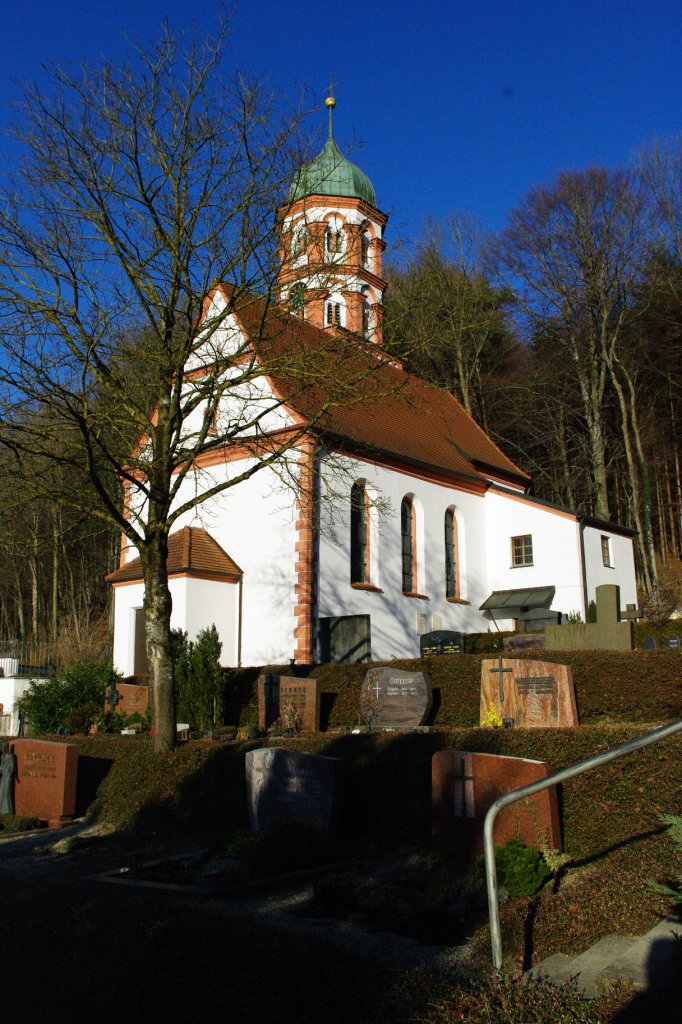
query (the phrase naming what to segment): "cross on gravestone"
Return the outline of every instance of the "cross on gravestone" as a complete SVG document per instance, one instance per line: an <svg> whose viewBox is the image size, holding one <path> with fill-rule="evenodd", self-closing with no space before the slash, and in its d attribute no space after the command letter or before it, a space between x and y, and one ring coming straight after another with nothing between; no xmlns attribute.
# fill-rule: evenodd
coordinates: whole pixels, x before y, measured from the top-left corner
<svg viewBox="0 0 682 1024"><path fill-rule="evenodd" d="M634 604L627 604L625 612L621 612L621 619L632 622L638 621L641 617L641 615Z"/></svg>
<svg viewBox="0 0 682 1024"><path fill-rule="evenodd" d="M460 775L453 780L455 784L459 783L460 793L458 802L456 790L455 792L455 814L460 817L474 817L475 811L473 791L474 774L467 774L467 760L471 761L471 758L462 757L460 760ZM470 762L468 771L472 771Z"/></svg>
<svg viewBox="0 0 682 1024"><path fill-rule="evenodd" d="M112 682L106 696L106 701L109 705L111 714L115 714L116 707L121 700L121 695L117 691L115 683Z"/></svg>
<svg viewBox="0 0 682 1024"><path fill-rule="evenodd" d="M491 674L499 674L499 699L502 703L504 699L503 674L506 673L510 673L513 671L511 667L504 668L502 662L502 653L500 653L497 667L489 670Z"/></svg>
<svg viewBox="0 0 682 1024"><path fill-rule="evenodd" d="M377 700L379 699L380 695L380 689L381 691L379 678L378 674L375 678L375 684L374 691L376 695Z"/></svg>

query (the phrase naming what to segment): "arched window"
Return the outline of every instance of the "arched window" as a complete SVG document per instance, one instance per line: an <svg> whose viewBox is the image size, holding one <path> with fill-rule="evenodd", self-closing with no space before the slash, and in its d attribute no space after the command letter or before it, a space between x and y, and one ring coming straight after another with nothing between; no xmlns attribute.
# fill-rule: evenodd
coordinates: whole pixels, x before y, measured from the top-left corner
<svg viewBox="0 0 682 1024"><path fill-rule="evenodd" d="M342 296L338 294L331 294L325 301L325 326L334 326L345 327L345 305L342 300Z"/></svg>
<svg viewBox="0 0 682 1024"><path fill-rule="evenodd" d="M327 229L325 236L325 250L328 256L332 256L341 253L343 248L343 237L342 230L330 228Z"/></svg>
<svg viewBox="0 0 682 1024"><path fill-rule="evenodd" d="M402 563L402 593L413 594L416 590L417 575L416 568L416 523L413 503L410 497L404 497L401 503L401 541Z"/></svg>
<svg viewBox="0 0 682 1024"><path fill-rule="evenodd" d="M362 333L365 338L370 338L371 333L372 321L371 306L366 294L363 298L362 311Z"/></svg>
<svg viewBox="0 0 682 1024"><path fill-rule="evenodd" d="M369 497L363 483L355 482L351 488L350 537L350 564L351 583L370 583L370 570L370 510Z"/></svg>
<svg viewBox="0 0 682 1024"><path fill-rule="evenodd" d="M293 285L289 294L291 312L297 316L304 317L305 311L305 285L299 282Z"/></svg>
<svg viewBox="0 0 682 1024"><path fill-rule="evenodd" d="M295 232L292 247L292 258L296 259L303 254L307 252L308 236L306 229L300 229Z"/></svg>
<svg viewBox="0 0 682 1024"><path fill-rule="evenodd" d="M458 574L457 526L454 509L448 508L445 514L444 532L445 546L445 582L446 598L459 599Z"/></svg>

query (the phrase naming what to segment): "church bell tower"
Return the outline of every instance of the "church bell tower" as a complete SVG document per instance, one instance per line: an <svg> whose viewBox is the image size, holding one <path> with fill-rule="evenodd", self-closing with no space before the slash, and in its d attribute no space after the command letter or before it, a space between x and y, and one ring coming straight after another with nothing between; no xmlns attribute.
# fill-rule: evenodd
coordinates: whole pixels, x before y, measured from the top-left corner
<svg viewBox="0 0 682 1024"><path fill-rule="evenodd" d="M377 208L374 189L367 176L341 153L333 137L333 112L336 102L332 95L325 100L329 113L329 133L325 146L315 159L301 168L290 186L286 201L278 210L277 226L280 244L280 269L278 277L278 298L292 312L320 328L333 331L345 330L361 335L378 345L382 343L382 299L386 284L382 277L383 230L389 218Z"/></svg>

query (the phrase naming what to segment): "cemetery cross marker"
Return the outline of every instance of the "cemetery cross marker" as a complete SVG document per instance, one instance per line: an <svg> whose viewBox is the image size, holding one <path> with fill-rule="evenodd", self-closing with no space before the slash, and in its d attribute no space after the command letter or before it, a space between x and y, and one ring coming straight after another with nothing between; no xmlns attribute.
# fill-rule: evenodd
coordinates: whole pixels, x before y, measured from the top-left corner
<svg viewBox="0 0 682 1024"><path fill-rule="evenodd" d="M106 701L110 707L110 713L113 714L116 712L116 707L121 700L121 696L118 692L114 681L113 680L106 695Z"/></svg>
<svg viewBox="0 0 682 1024"><path fill-rule="evenodd" d="M502 703L504 699L503 674L506 673L510 673L514 670L510 667L504 668L502 662L502 653L500 652L497 667L489 670L491 674L499 674L499 699Z"/></svg>

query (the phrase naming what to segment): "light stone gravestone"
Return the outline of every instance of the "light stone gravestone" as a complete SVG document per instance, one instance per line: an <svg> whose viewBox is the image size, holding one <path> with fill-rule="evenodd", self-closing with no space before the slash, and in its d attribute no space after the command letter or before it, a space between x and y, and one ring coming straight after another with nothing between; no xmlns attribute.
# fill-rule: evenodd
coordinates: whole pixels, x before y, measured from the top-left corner
<svg viewBox="0 0 682 1024"><path fill-rule="evenodd" d="M372 705L374 711L371 723L372 729L392 729L398 731L409 731L423 725L428 717L432 706L432 692L430 682L425 672L410 672L389 667L370 669L363 683L363 702L366 707Z"/></svg>
<svg viewBox="0 0 682 1024"><path fill-rule="evenodd" d="M498 755L448 750L435 753L432 759L432 835L435 844L449 849L465 862L473 860L483 849L483 828L485 816L494 801L508 792L547 777L553 770L546 762ZM502 810L496 819L494 836L496 843L503 844L508 838L518 838L521 842L541 848L545 841L550 849L561 850L561 831L556 787L552 787Z"/></svg>
<svg viewBox="0 0 682 1024"><path fill-rule="evenodd" d="M546 646L548 650L580 650L591 649L632 650L632 617L630 612L620 613L620 589L614 584L605 584L597 587L595 592L597 617L597 623L576 623L557 625L549 625L545 627Z"/></svg>
<svg viewBox="0 0 682 1024"><path fill-rule="evenodd" d="M571 671L568 666L533 660L503 659L500 655L499 659L484 659L481 664L481 686L480 709L481 722L486 718L492 705L500 718L512 719L514 727L525 728L572 727L578 726L578 716Z"/></svg>
<svg viewBox="0 0 682 1024"><path fill-rule="evenodd" d="M328 837L332 823L334 799L338 781L340 761L335 758L330 758L281 747L271 747L246 752L246 784L249 815L252 831L256 834L264 834L274 825L286 822L296 822L315 831L323 838Z"/></svg>

